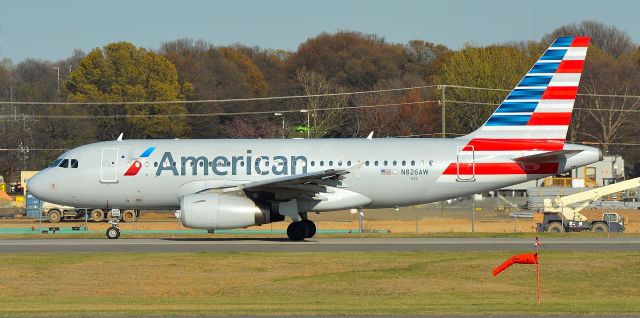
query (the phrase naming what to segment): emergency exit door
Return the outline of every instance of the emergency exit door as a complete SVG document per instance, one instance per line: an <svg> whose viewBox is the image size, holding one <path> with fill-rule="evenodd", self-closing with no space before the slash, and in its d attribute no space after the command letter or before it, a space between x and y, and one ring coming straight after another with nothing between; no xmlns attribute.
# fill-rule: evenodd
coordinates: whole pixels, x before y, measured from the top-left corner
<svg viewBox="0 0 640 318"><path fill-rule="evenodd" d="M101 166L100 181L104 183L113 183L117 182L118 176L118 160L119 148L103 148L102 152L101 161Z"/></svg>

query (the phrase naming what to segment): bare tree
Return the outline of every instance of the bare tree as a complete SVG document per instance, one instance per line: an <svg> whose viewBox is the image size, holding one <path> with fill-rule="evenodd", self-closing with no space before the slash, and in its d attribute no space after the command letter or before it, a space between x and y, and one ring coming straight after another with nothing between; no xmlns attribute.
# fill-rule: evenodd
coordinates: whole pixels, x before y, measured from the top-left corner
<svg viewBox="0 0 640 318"><path fill-rule="evenodd" d="M311 136L316 137L333 134L346 123L347 118L344 109L347 106L348 98L345 94L341 96L319 96L303 99L299 106L309 112L309 119L311 127ZM295 83L303 95L316 95L343 92L334 83L318 73L304 69L296 72Z"/></svg>
<svg viewBox="0 0 640 318"><path fill-rule="evenodd" d="M588 94L596 94L600 96L586 96L578 99L578 112L582 111L587 115L579 132L593 139L602 144L603 152L609 153L611 143L625 139L631 131L623 128L632 120L630 113L640 110L640 100L636 97L621 97L627 95L636 95L640 90L640 69L632 56L624 56L617 58L597 50L593 50L590 59L585 67L585 77L581 86L584 92Z"/></svg>
<svg viewBox="0 0 640 318"><path fill-rule="evenodd" d="M581 21L579 24L574 23L559 27L550 34L546 36L546 40L549 42L560 36L573 36L578 35L591 37L591 44L598 47L608 53L616 57L629 53L634 49L635 45L632 40L626 32L616 28L615 26L607 25L597 21L591 20Z"/></svg>
<svg viewBox="0 0 640 318"><path fill-rule="evenodd" d="M235 117L223 124L222 130L226 137L233 138L267 138L277 136L280 126L272 120L267 119L260 116L254 116L250 117Z"/></svg>

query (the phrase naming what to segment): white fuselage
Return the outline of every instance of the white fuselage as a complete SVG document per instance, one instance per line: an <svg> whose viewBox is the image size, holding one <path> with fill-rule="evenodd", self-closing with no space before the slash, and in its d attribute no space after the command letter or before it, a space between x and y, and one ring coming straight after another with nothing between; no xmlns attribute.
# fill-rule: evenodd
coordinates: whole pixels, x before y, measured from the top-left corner
<svg viewBox="0 0 640 318"><path fill-rule="evenodd" d="M485 162L501 162L513 164L512 158L539 152L534 151L502 153L460 151L469 140L461 139L405 139L381 138L377 139L318 139L304 140L282 139L244 140L132 140L101 142L75 148L62 155L60 159L77 160L77 168L50 167L43 170L29 181L28 188L36 196L46 201L86 208L155 209L180 209L180 196L208 190L232 187L250 182L331 169L348 169L340 189L369 198L364 206L371 208L405 206L436 201L468 194L483 192L569 170L598 160L600 154L597 148L565 144L565 149L579 149L579 153L566 162L560 162L553 171L533 170L529 173L500 172L500 165L488 173L475 169ZM356 207L350 200L321 203L308 209L314 211L324 211ZM457 168L459 163L471 169ZM141 156L146 152L151 152L145 157Z"/></svg>

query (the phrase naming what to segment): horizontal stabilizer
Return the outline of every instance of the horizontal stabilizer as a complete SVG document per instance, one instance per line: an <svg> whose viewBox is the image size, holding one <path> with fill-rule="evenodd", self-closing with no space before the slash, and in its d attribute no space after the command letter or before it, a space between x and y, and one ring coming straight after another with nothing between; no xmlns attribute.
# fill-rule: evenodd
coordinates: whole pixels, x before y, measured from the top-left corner
<svg viewBox="0 0 640 318"><path fill-rule="evenodd" d="M515 158L513 160L517 162L528 163L554 162L563 161L578 153L582 152L582 150L561 150L557 151L554 151L537 154Z"/></svg>

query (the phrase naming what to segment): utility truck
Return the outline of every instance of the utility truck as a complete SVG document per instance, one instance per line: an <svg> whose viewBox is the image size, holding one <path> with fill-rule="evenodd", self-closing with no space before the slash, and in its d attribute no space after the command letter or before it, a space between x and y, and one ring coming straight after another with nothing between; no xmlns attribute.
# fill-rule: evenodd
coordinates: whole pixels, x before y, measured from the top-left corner
<svg viewBox="0 0 640 318"><path fill-rule="evenodd" d="M553 201L548 198L544 199L544 212L534 214L534 220L538 232L576 232L581 231L604 232L625 232L624 217L616 213L603 213L602 218L597 220L590 220L579 212L588 206L594 201L604 196L634 188L640 186L640 178L632 179L574 194L565 196L558 196Z"/></svg>
<svg viewBox="0 0 640 318"><path fill-rule="evenodd" d="M44 202L42 206L42 215L47 218L50 223L56 223L65 220L82 220L87 219L95 222L110 221L117 219L119 221L132 222L140 216L140 210L126 210L116 216L112 214L112 210L98 209L79 208L61 205L48 202Z"/></svg>

